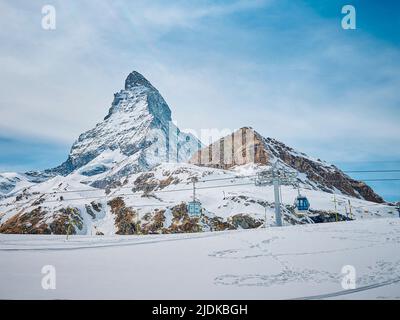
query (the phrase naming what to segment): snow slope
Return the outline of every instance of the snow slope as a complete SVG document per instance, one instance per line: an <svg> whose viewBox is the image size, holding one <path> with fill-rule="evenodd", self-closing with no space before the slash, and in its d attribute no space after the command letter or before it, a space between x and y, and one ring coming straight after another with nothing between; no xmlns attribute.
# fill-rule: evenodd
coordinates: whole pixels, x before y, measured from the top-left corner
<svg viewBox="0 0 400 320"><path fill-rule="evenodd" d="M186 232L200 231L195 226L199 225L200 230L206 231L214 228L208 220L216 218L229 224L217 227L221 230L233 227L238 228L255 228L261 224L274 225L274 195L272 186L256 186L254 182L256 172L267 168L250 164L229 170L211 168L181 163L162 163L152 170L132 174L120 179L113 188L105 190L91 187L87 184L90 178L75 172L65 177L57 176L45 182L28 187L18 199L9 197L0 201L0 226L4 228L2 232L13 233L65 233L66 229L57 228L57 219L61 220L64 226L68 218L65 208L76 208L75 216L80 221L80 228L74 228L77 234L93 234L100 232L106 235L137 233L133 229L120 231L117 226L119 211L124 216L129 217L128 210L132 215L129 220L123 219L125 225L139 223L143 233L182 232L174 228L168 230L162 229L172 226L173 213L188 216L185 212L186 204L192 200L192 178L196 178L196 198L201 201L204 210L202 218ZM348 196L338 191L334 194L321 191L305 183L300 183L302 194L307 196L311 204L312 220L295 214L293 204L298 192L297 188L290 186L281 186L282 204L285 224L311 223L335 220L337 211L339 220L348 219L367 219L397 216L397 212L393 206L386 204L379 204ZM147 227L152 225L156 216L163 221L161 225L151 226L151 232ZM114 210L113 203L118 199L122 199L118 211ZM15 230L14 220L17 215L19 219ZM243 216L250 217L250 221L243 222ZM182 219L175 224L179 225L186 222ZM239 222L231 221L238 218ZM61 218L56 213L62 214Z"/></svg>
<svg viewBox="0 0 400 320"><path fill-rule="evenodd" d="M115 196L125 191L135 187L138 177L145 176L152 176L144 183L158 185L153 190L146 193L156 195L159 199L161 207L165 203L178 203L182 201L189 202L192 198L192 177L196 177L198 181L197 186L197 196L205 208L216 215L224 218L239 213L247 213L263 219L267 211L267 225L273 224L274 206L274 195L272 186L254 186L255 173L268 167L262 166L247 165L237 167L233 170L226 170L203 167L187 164L178 164L164 163L147 172L133 175L127 179L124 185L113 190L110 196ZM306 183L301 183L301 193L309 198L312 210L334 211L334 196L337 201L337 211L344 216L349 215L349 199L352 207L353 218L360 219L384 216L392 216L396 214L395 208L386 204L379 204L348 196L338 191L333 194L314 189ZM282 202L284 206L291 206L298 193L297 187L289 186L281 186ZM162 189L158 186L171 177L173 178L171 183ZM127 205L137 203L136 199L126 196ZM136 188L137 192L140 193L140 188ZM143 184L143 179L138 180ZM150 201L154 203L154 198Z"/></svg>
<svg viewBox="0 0 400 320"><path fill-rule="evenodd" d="M72 236L67 242L64 236L0 235L0 299L185 299L292 299L301 298L340 299L400 299L400 218L370 220L308 225L289 226L280 228L259 229L172 235L92 237L88 236ZM56 290L45 290L41 288L42 275L41 270L44 265L53 265L56 271ZM344 290L341 285L344 275L341 268L348 265L353 266L356 272L356 289Z"/></svg>

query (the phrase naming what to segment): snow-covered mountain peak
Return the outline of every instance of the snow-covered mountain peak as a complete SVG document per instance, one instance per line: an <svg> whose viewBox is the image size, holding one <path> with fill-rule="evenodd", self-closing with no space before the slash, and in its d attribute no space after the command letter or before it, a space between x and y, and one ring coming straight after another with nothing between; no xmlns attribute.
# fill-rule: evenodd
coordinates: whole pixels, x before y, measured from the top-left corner
<svg viewBox="0 0 400 320"><path fill-rule="evenodd" d="M114 94L114 99L108 114L104 119L105 120L109 119L113 114L120 113L125 113L129 118L133 114L139 115L140 114L149 114L157 121L165 125L171 121L171 110L157 89L142 75L136 71L132 71L125 80L125 88Z"/></svg>
<svg viewBox="0 0 400 320"><path fill-rule="evenodd" d="M138 72L134 71L125 79L125 87L115 94L107 116L92 129L82 133L72 147L68 159L60 167L50 170L56 174L66 175L78 169L91 176L102 174L110 169L109 163L113 163L113 171L121 171L125 174L135 171L147 170L161 162L171 161L176 162L186 161L198 149L199 141L192 135L181 132L172 122L170 108L157 89L153 87L149 81ZM115 154L119 155L118 159L111 159L109 156ZM85 168L88 164L91 168Z"/></svg>
<svg viewBox="0 0 400 320"><path fill-rule="evenodd" d="M152 90L156 90L152 85L143 75L136 71L132 71L127 77L125 81L125 90L130 90L135 89L139 87L145 87Z"/></svg>

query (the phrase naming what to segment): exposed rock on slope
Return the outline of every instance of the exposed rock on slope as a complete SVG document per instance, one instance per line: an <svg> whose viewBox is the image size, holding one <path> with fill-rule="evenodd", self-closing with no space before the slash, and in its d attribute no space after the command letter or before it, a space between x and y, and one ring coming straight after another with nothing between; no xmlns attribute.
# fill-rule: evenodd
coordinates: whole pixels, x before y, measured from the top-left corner
<svg viewBox="0 0 400 320"><path fill-rule="evenodd" d="M251 128L244 127L231 134L196 152L189 162L196 165L227 169L238 166L250 163L255 163L261 165L271 165L278 159L292 169L297 171L306 175L307 181L302 181L324 191L332 192L336 189L347 195L379 203L385 201L369 187L365 183L352 179L336 167L320 160L315 160L303 153L299 152L272 138L265 138Z"/></svg>
<svg viewBox="0 0 400 320"><path fill-rule="evenodd" d="M133 209L127 208L124 201L121 197L117 197L108 202L108 204L111 208L111 212L115 215L115 225L117 229L116 234L125 235L139 233L139 224L134 220L138 221L137 214Z"/></svg>
<svg viewBox="0 0 400 320"><path fill-rule="evenodd" d="M69 207L60 209L50 214L39 206L33 210L25 213L21 212L15 215L0 226L0 233L21 234L77 234L77 229L81 230L83 226L83 222L78 209Z"/></svg>

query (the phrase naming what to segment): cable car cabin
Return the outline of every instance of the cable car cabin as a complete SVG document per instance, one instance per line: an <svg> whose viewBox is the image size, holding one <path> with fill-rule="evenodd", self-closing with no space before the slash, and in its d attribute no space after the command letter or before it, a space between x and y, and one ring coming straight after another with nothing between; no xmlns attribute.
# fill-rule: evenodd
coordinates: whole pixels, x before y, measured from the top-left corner
<svg viewBox="0 0 400 320"><path fill-rule="evenodd" d="M201 214L201 203L198 201L192 201L188 203L187 208L189 216L196 217L200 216Z"/></svg>
<svg viewBox="0 0 400 320"><path fill-rule="evenodd" d="M310 208L310 204L307 198L307 197L299 195L296 199L295 202L295 206L297 210L298 213L304 213L308 212L309 208Z"/></svg>

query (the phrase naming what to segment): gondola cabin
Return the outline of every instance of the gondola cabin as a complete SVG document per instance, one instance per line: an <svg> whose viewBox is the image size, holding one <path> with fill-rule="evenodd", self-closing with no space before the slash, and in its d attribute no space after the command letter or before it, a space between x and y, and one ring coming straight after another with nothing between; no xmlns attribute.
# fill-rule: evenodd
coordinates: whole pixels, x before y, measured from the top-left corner
<svg viewBox="0 0 400 320"><path fill-rule="evenodd" d="M310 207L310 204L307 198L307 197L299 195L296 199L295 202L295 206L298 212L300 213L304 213L308 211Z"/></svg>
<svg viewBox="0 0 400 320"><path fill-rule="evenodd" d="M192 201L188 203L187 207L189 215L189 216L194 217L192 216L197 217L201 215L201 209L202 211L201 203L198 201Z"/></svg>

